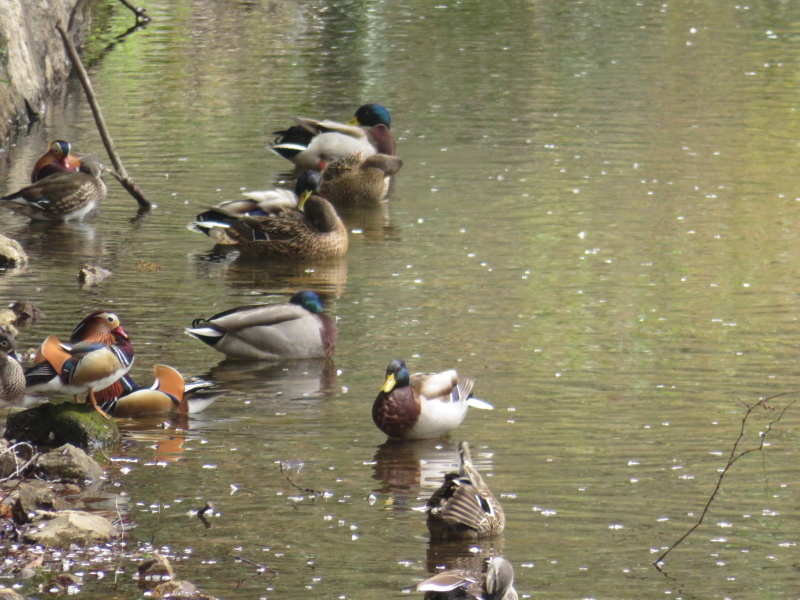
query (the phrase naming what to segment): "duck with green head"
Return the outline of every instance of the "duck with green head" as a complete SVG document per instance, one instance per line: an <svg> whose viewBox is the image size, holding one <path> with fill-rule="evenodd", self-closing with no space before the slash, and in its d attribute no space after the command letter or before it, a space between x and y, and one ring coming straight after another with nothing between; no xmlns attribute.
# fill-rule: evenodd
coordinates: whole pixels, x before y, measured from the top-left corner
<svg viewBox="0 0 800 600"><path fill-rule="evenodd" d="M345 124L332 121L293 117L295 125L285 130L273 132L278 135L271 148L278 155L291 161L300 169L321 169L328 163L355 152L362 151L366 157L376 153L394 154L394 142L389 131L391 127L391 118L388 110L380 104L370 103L359 107L350 122ZM381 125L386 129L375 129Z"/></svg>
<svg viewBox="0 0 800 600"><path fill-rule="evenodd" d="M327 358L334 352L338 338L338 329L334 319L324 313L321 299L314 291L302 290L293 295L288 303L248 305L228 310L206 319L195 319L186 332L230 358L258 360L269 360Z"/></svg>
<svg viewBox="0 0 800 600"><path fill-rule="evenodd" d="M428 374L420 373L410 374L402 359L393 359L388 365L384 384L373 405L372 416L377 427L392 439L405 440L433 439L443 436L458 427L464 419L469 406L491 410L491 405L472 396L473 378L461 375L454 370Z"/></svg>

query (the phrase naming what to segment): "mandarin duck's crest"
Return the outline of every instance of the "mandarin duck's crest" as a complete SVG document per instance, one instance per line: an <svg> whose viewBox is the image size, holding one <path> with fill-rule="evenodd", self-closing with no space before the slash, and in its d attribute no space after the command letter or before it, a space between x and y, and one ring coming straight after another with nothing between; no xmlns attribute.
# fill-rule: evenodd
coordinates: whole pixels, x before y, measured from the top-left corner
<svg viewBox="0 0 800 600"><path fill-rule="evenodd" d="M72 172L77 171L81 165L81 160L71 153L71 146L69 142L61 140L56 140L51 142L47 152L38 159L34 165L31 175L31 183L35 183L44 178L55 173Z"/></svg>

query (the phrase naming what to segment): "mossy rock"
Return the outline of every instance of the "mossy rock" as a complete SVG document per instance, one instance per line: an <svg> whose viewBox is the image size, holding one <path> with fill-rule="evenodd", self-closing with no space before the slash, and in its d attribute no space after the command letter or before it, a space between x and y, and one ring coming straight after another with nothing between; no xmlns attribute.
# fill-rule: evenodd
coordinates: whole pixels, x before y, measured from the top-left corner
<svg viewBox="0 0 800 600"><path fill-rule="evenodd" d="M45 403L29 409L20 410L9 414L6 421L5 438L11 441L25 441L37 446L58 447L68 443L89 452L108 447L114 444L120 437L119 429L113 420L105 418L88 405L66 402L59 404Z"/></svg>

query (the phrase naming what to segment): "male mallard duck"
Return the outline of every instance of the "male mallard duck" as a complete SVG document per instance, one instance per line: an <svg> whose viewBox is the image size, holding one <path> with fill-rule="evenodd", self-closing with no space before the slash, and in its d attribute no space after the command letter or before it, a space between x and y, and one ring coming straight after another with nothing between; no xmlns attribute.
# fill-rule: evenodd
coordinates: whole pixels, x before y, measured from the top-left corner
<svg viewBox="0 0 800 600"><path fill-rule="evenodd" d="M59 391L77 396L84 393L88 393L89 402L103 417L110 418L98 405L94 390L102 390L118 380L130 370L133 362L133 349L127 334L122 327L118 325L112 332L115 341L112 345L94 342L83 342L73 345L63 344L53 335L49 336L38 350L45 361L35 365L25 373L26 384L29 389Z"/></svg>
<svg viewBox="0 0 800 600"><path fill-rule="evenodd" d="M322 169L325 164L357 151L363 151L365 157L378 152L386 154L394 154L394 143L390 134L391 120L388 110L381 105L372 103L360 106L348 124L295 117L291 119L297 124L286 130L273 132L279 136L272 146L272 150L284 158L290 160L301 169ZM385 127L381 130L374 129L379 125Z"/></svg>
<svg viewBox="0 0 800 600"><path fill-rule="evenodd" d="M402 162L399 158L384 154L374 154L364 159L362 152L355 152L327 165L322 174L319 193L337 207L349 207L379 204L388 195L391 178L402 166Z"/></svg>
<svg viewBox="0 0 800 600"><path fill-rule="evenodd" d="M122 379L127 386L133 386L119 397L112 399L101 404L102 410L113 417L128 418L140 417L172 412L183 414L197 413L204 409L212 403L216 396L203 398L191 397L198 384L187 384L181 374L172 367L165 365L154 365L155 381L151 387L137 387L127 375ZM209 382L200 382L201 386L208 388Z"/></svg>
<svg viewBox="0 0 800 600"><path fill-rule="evenodd" d="M495 600L518 600L518 595L513 586L514 573L511 563L503 557L497 556L489 561L484 572L456 569L446 570L427 578L417 585L417 591L425 591L424 600L468 600L472 599Z"/></svg>
<svg viewBox="0 0 800 600"><path fill-rule="evenodd" d="M0 326L0 401L6 403L12 403L19 402L24 397L25 389L25 379L24 372L16 352L16 341L13 335Z"/></svg>
<svg viewBox="0 0 800 600"><path fill-rule="evenodd" d="M243 193L244 198L240 200L231 200L225 201L198 215L196 220L202 223L223 221L231 217L238 218L247 216L252 217L259 217L292 214L299 217L298 204L299 198L305 194L311 195L319 189L320 175L315 171L305 171L298 178L295 184L294 191L280 188L267 191L255 191ZM194 222L194 228L205 232L200 223Z"/></svg>
<svg viewBox="0 0 800 600"><path fill-rule="evenodd" d="M460 442L459 447L460 466L458 472L448 473L443 484L431 497L426 504L427 524L432 539L475 539L499 534L504 530L505 520L503 509L473 465L467 442Z"/></svg>
<svg viewBox="0 0 800 600"><path fill-rule="evenodd" d="M314 291L300 291L293 295L288 304L267 304L243 306L223 312L206 319L195 319L186 332L229 357L243 359L293 359L328 358L334 352L338 337L338 329L333 318L323 313L323 307L319 297Z"/></svg>
<svg viewBox="0 0 800 600"><path fill-rule="evenodd" d="M61 140L55 140L49 144L48 151L37 160L32 170L31 177L31 183L35 183L40 180L54 173L73 172L78 170L81 165L81 160L71 153L71 146L69 142Z"/></svg>
<svg viewBox="0 0 800 600"><path fill-rule="evenodd" d="M194 227L211 237L217 244L237 245L243 254L268 258L283 258L297 260L339 258L346 253L348 245L347 231L333 206L326 199L314 194L320 178L314 173L304 178L304 187L298 201L298 212L283 211L273 215L261 216L230 216L212 209L198 215L198 220L193 223Z"/></svg>
<svg viewBox="0 0 800 600"><path fill-rule="evenodd" d="M106 197L107 189L102 177L104 166L96 161L83 161L79 171L59 172L47 176L33 184L13 193L0 198L11 203L10 208L25 215L34 220L63 221L82 219L90 212Z"/></svg>
<svg viewBox="0 0 800 600"><path fill-rule="evenodd" d="M410 376L404 361L395 358L388 364L385 382L374 403L372 413L375 424L390 438L408 440L437 438L458 427L464 419L469 405L485 409L492 409L491 405L471 396L471 392L474 382L473 378L459 375L453 370L430 374L417 373Z"/></svg>

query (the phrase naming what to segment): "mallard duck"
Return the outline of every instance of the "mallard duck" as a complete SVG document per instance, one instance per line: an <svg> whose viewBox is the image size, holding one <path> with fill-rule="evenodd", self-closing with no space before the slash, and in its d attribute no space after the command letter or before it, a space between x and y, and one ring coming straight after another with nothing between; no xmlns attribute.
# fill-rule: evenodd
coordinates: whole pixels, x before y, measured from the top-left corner
<svg viewBox="0 0 800 600"><path fill-rule="evenodd" d="M395 358L388 365L384 384L373 405L373 419L378 428L391 438L405 440L438 438L458 427L464 419L469 405L485 409L492 409L491 405L471 396L474 378L459 375L453 370L430 374L417 373L410 376L404 361Z"/></svg>
<svg viewBox="0 0 800 600"><path fill-rule="evenodd" d="M458 472L448 473L443 484L431 497L426 504L427 524L432 539L476 539L500 534L504 530L505 520L503 509L473 465L467 442L460 442L459 447L460 466Z"/></svg>
<svg viewBox="0 0 800 600"><path fill-rule="evenodd" d="M402 167L402 162L399 158L384 154L374 154L364 159L363 152L355 152L327 165L322 174L319 193L338 208L379 204L388 194L392 176Z"/></svg>
<svg viewBox="0 0 800 600"><path fill-rule="evenodd" d="M514 575L511 563L503 557L497 556L489 561L484 572L456 569L446 570L427 578L417 585L417 591L425 591L424 600L453 600L457 599L470 600L478 599L489 600L518 600L518 595L513 586Z"/></svg>
<svg viewBox="0 0 800 600"><path fill-rule="evenodd" d="M106 197L107 189L102 177L105 166L95 161L83 161L79 171L58 172L38 180L37 182L18 191L0 198L10 203L9 207L35 220L57 221L81 220L99 204Z"/></svg>
<svg viewBox="0 0 800 600"><path fill-rule="evenodd" d="M243 306L223 312L206 319L195 319L186 332L229 357L243 359L263 359L268 360L291 359L328 358L334 352L338 337L338 329L333 318L323 313L323 307L319 297L314 291L300 291L293 295L287 304L267 304Z"/></svg>
<svg viewBox="0 0 800 600"><path fill-rule="evenodd" d="M81 167L81 160L76 156L71 153L71 146L69 142L61 140L55 140L49 144L48 151L37 160L32 170L31 177L31 183L36 183L37 181L55 173L71 172L76 171Z"/></svg>
<svg viewBox="0 0 800 600"><path fill-rule="evenodd" d="M15 403L20 401L24 397L25 389L25 379L24 372L16 352L16 341L14 336L4 328L0 327L0 401L7 403Z"/></svg>
<svg viewBox="0 0 800 600"><path fill-rule="evenodd" d="M205 232L200 223L223 221L229 218L277 216L278 215L294 215L298 217L303 217L298 210L299 198L305 194L312 195L318 190L320 182L320 174L315 171L305 171L298 178L295 184L294 191L280 188L274 190L245 192L242 199L225 201L198 215L197 222L193 223L193 229Z"/></svg>
<svg viewBox="0 0 800 600"><path fill-rule="evenodd" d="M348 245L347 231L334 208L326 199L314 194L319 181L316 173L305 178L305 187L298 200L298 212L283 211L273 215L261 216L230 216L218 211L207 211L198 215L198 220L193 223L194 227L214 239L216 243L226 245L237 245L243 254L268 258L280 258L296 260L339 258L346 253Z"/></svg>
<svg viewBox="0 0 800 600"><path fill-rule="evenodd" d="M297 124L286 130L273 132L278 136L272 146L272 150L284 158L290 160L301 169L322 169L325 164L357 151L362 151L365 157L378 152L386 154L394 154L394 143L390 134L391 120L388 110L380 104L369 103L358 108L353 118L348 124L295 117L291 119ZM384 126L384 130L375 130L378 125Z"/></svg>
<svg viewBox="0 0 800 600"><path fill-rule="evenodd" d="M111 418L98 405L94 390L102 390L118 380L130 370L133 362L133 349L127 334L122 327L118 326L112 332L115 341L112 345L94 342L82 342L74 345L63 344L53 335L49 336L39 349L44 360L27 371L25 375L28 390L58 391L76 396L88 392L89 403L104 417Z"/></svg>

